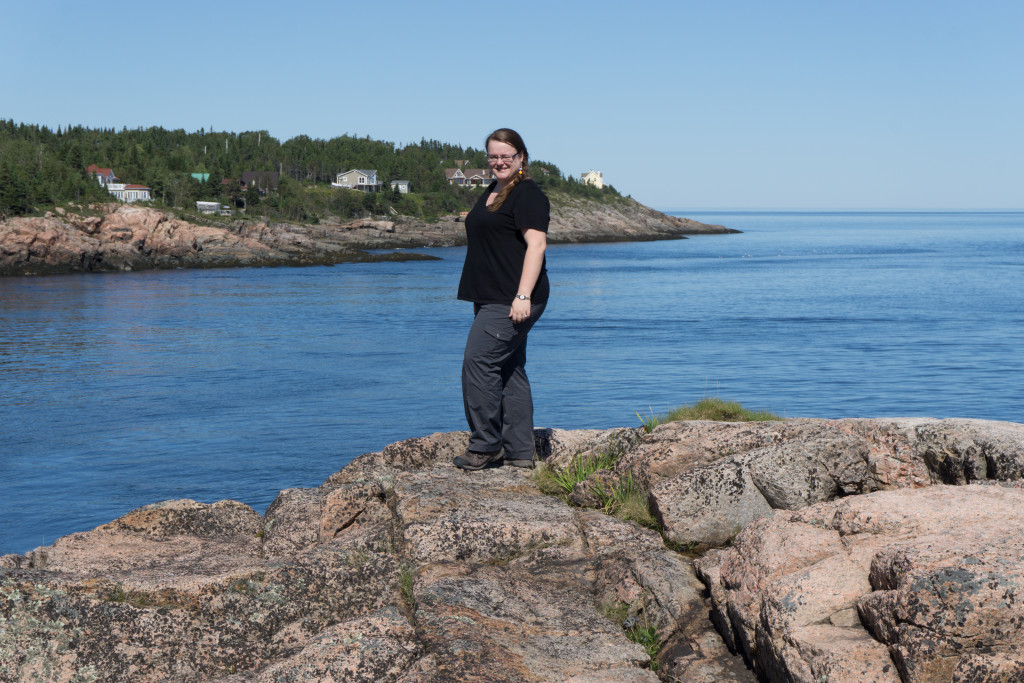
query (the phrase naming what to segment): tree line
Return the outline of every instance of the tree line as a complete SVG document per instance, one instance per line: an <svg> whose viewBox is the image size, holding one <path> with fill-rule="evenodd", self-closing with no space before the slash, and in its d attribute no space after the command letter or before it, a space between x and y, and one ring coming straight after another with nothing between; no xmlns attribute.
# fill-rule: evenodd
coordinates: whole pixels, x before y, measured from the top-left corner
<svg viewBox="0 0 1024 683"><path fill-rule="evenodd" d="M90 164L112 169L121 182L150 186L155 204L171 208L192 209L197 201L217 201L246 209L246 215L300 222L316 222L329 215L344 219L377 214L404 214L426 219L470 209L480 190L448 184L444 171L462 160L467 168L487 168L485 150L428 140L400 147L394 143L345 135L327 140L300 135L282 143L265 131L230 132L169 130L158 127L120 130L71 126L56 129L0 119L0 215L27 215L61 204L110 201L110 196L86 170ZM621 196L610 185L601 190L564 176L555 164L533 161L533 178L547 190L611 201ZM330 187L338 173L354 169L376 169L383 191L367 193ZM263 194L254 189L245 192L238 183L244 171L280 172L278 190ZM409 180L413 193L404 195L390 189L391 180ZM196 179L193 174L209 174L205 180Z"/></svg>

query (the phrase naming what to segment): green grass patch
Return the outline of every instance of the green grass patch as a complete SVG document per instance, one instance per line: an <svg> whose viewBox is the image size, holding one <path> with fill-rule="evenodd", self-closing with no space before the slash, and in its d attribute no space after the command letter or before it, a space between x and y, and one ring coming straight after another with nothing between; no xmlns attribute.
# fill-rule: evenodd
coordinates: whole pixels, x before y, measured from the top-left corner
<svg viewBox="0 0 1024 683"><path fill-rule="evenodd" d="M154 595L142 592L126 590L120 582L96 596L105 602L123 603L139 609L157 609L161 608L186 609L188 605L175 600L173 596L161 592Z"/></svg>
<svg viewBox="0 0 1024 683"><path fill-rule="evenodd" d="M658 665L656 658L660 651L662 646L661 638L658 632L658 625L649 618L645 610L639 611L635 616L629 616L630 606L625 603L615 601L601 606L605 616L620 626L629 640L642 646L650 658L652 671L657 671Z"/></svg>
<svg viewBox="0 0 1024 683"><path fill-rule="evenodd" d="M415 613L416 609L416 605L414 589L415 578L413 569L409 566L403 566L400 572L399 579L399 586L402 597L411 613Z"/></svg>
<svg viewBox="0 0 1024 683"><path fill-rule="evenodd" d="M656 658L660 651L662 644L656 625L648 623L645 614L643 618L639 619L635 623L625 630L626 635L631 641L640 645L644 648L650 659L652 671L657 671L658 665Z"/></svg>
<svg viewBox="0 0 1024 683"><path fill-rule="evenodd" d="M726 401L720 398L704 398L694 404L677 407L662 415L655 414L652 409L649 415L643 415L636 413L646 432L650 433L658 425L669 422L683 420L704 420L730 422L775 421L783 419L768 411L753 411L745 408L738 402Z"/></svg>
<svg viewBox="0 0 1024 683"><path fill-rule="evenodd" d="M621 448L609 447L589 457L578 457L564 470L542 464L530 475L543 493L558 496L567 502L569 496L576 486L598 471L612 469L622 455ZM609 487L599 481L592 486L592 492L599 502L603 512L612 516L660 531L660 526L650 510L647 491L635 480L631 473L626 478Z"/></svg>
<svg viewBox="0 0 1024 683"><path fill-rule="evenodd" d="M534 470L533 478L543 492L550 495L568 496L579 482L586 480L593 473L603 469L611 469L621 456L621 451L614 448L608 448L590 457L574 459L568 468L561 470L544 465Z"/></svg>
<svg viewBox="0 0 1024 683"><path fill-rule="evenodd" d="M609 488L599 481L594 487L594 493L600 502L605 513L626 521L632 521L648 528L660 531L660 525L650 510L648 491L641 486L630 472L625 479Z"/></svg>

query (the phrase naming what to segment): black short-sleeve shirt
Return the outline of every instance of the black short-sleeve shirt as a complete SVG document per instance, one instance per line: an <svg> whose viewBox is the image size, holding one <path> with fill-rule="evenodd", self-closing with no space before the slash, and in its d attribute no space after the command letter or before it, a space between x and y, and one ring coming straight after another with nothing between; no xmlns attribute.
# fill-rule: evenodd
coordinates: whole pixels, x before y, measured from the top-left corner
<svg viewBox="0 0 1024 683"><path fill-rule="evenodd" d="M480 304L511 304L518 292L527 246L522 230L530 228L548 232L550 206L548 199L535 181L527 180L516 185L499 208L493 212L488 211L485 201L494 189L495 182L489 186L466 217L467 253L458 290L458 298ZM531 296L533 303L546 303L549 293L549 284L544 263Z"/></svg>

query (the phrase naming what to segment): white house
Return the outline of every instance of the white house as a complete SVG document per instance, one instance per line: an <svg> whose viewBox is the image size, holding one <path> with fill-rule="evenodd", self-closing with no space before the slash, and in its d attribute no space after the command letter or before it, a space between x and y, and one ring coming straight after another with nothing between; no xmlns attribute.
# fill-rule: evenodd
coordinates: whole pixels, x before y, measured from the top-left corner
<svg viewBox="0 0 1024 683"><path fill-rule="evenodd" d="M108 192L119 200L124 202L145 201L151 201L151 188L141 185L120 183L111 168L101 168L92 163L87 169L87 173L96 177L101 187L106 188Z"/></svg>
<svg viewBox="0 0 1024 683"><path fill-rule="evenodd" d="M332 187L348 189L353 189L366 192L375 192L379 190L383 183L377 179L377 170L353 169L347 172L337 174L336 181L332 183Z"/></svg>
<svg viewBox="0 0 1024 683"><path fill-rule="evenodd" d="M392 190L398 189L399 193L403 194L407 194L411 191L410 186L410 181L406 180L393 180L389 183Z"/></svg>
<svg viewBox="0 0 1024 683"><path fill-rule="evenodd" d="M127 202L144 201L151 201L151 188L142 185L134 184L112 183L108 182L106 186L108 192L121 201Z"/></svg>
<svg viewBox="0 0 1024 683"><path fill-rule="evenodd" d="M233 211L229 205L223 205L218 202L201 201L197 201L196 204L197 211L207 215L217 214L223 216L228 216L233 215Z"/></svg>
<svg viewBox="0 0 1024 683"><path fill-rule="evenodd" d="M599 171L593 170L589 170L581 175L581 183L592 185L601 190L604 186L602 173Z"/></svg>

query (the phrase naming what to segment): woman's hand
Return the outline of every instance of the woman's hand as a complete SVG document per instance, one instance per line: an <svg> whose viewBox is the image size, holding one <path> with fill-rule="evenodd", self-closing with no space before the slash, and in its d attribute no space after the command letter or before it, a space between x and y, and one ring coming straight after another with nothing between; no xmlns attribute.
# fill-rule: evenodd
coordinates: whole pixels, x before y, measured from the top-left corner
<svg viewBox="0 0 1024 683"><path fill-rule="evenodd" d="M520 323L526 320L530 317L531 304L529 300L517 299L513 300L509 316L512 319L513 323Z"/></svg>
<svg viewBox="0 0 1024 683"><path fill-rule="evenodd" d="M525 228L522 231L527 246L518 293L523 294L529 294L533 291L544 263L544 255L546 248L546 233L540 230ZM531 303L529 299L521 299L517 298L513 300L509 316L515 325L529 319L531 311Z"/></svg>

